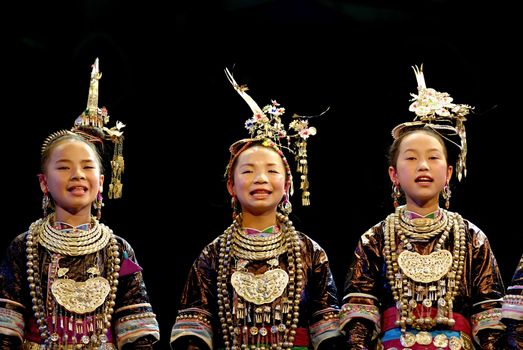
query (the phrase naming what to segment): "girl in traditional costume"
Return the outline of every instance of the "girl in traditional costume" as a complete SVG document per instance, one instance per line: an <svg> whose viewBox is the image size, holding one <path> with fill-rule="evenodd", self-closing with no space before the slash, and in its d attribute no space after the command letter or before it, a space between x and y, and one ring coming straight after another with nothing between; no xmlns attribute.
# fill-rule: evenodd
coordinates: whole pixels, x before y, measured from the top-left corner
<svg viewBox="0 0 523 350"><path fill-rule="evenodd" d="M392 183L395 212L363 234L356 248L351 266L348 271L340 315L340 328L345 335L350 349L472 349L473 345L482 349L495 349L503 330L500 322L503 287L501 276L487 237L478 227L457 213L448 210L450 195L449 182L454 170L459 180L465 174L466 144L464 120L472 107L452 103L452 98L447 94L426 87L422 69L414 68L418 84L418 94L414 94L410 110L416 113L414 121L401 124L392 130L394 140L389 153L389 173ZM446 143L457 146L459 152L455 169L450 165ZM406 205L397 205L403 192L406 200ZM445 203L445 210L439 206L440 193Z"/></svg>
<svg viewBox="0 0 523 350"><path fill-rule="evenodd" d="M122 122L110 129L103 126L109 119L106 108L98 108L98 81L101 76L96 59L92 69L87 108L77 119L73 128L56 132L47 137L42 147L40 185L43 195L44 216L30 225L28 231L15 238L8 248L0 267L0 348L7 349L41 350L46 349L68 350L79 349L153 349L153 344L159 337L159 328L148 298L140 267L129 243L114 234L110 228L100 222L104 176L102 172L102 159L97 147L107 141L114 142L114 155L111 162L112 176L108 191L109 198L120 198L122 188L121 177L124 167L122 152ZM91 214L93 207L97 216Z"/></svg>
<svg viewBox="0 0 523 350"><path fill-rule="evenodd" d="M220 236L206 246L191 268L183 293L177 318L172 330L171 345L175 350L254 349L333 349L339 336L337 292L326 253L314 240L296 230L288 216L291 210L289 199L292 189L291 170L283 151L294 151L300 174L303 204L309 205L306 150L307 139L317 131L308 125L308 120L298 116L289 124L289 132L284 127L281 117L286 110L275 101L261 109L246 92L247 88L237 84L228 70L225 71L234 88L250 106L254 114L245 124L252 137L235 142L230 148L231 156L226 172L227 186L234 207L233 222Z"/></svg>

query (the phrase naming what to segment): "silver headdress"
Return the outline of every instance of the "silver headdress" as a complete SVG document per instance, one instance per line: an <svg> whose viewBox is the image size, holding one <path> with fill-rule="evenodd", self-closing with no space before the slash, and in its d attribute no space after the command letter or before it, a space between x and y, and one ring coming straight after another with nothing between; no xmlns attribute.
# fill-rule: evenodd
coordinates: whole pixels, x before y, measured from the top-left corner
<svg viewBox="0 0 523 350"><path fill-rule="evenodd" d="M289 166L283 152L284 148L294 155L297 165L297 171L300 175L300 188L302 191L302 204L305 206L310 205L310 197L308 177L307 146L307 141L310 136L315 135L317 131L315 127L309 127L308 120L310 117L293 114L293 119L289 124L287 130L281 119L286 109L273 99L270 104L260 108L256 102L245 92L249 89L244 85L239 85L234 79L230 71L226 67L225 72L228 79L234 88L250 107L254 115L245 122L245 127L249 132L250 138L237 141L230 147L231 155L231 160L228 166L229 169L233 161L244 145L249 142L260 141L267 145L277 149L284 160L290 183L290 191L292 196L292 178Z"/></svg>
<svg viewBox="0 0 523 350"><path fill-rule="evenodd" d="M412 67L416 76L418 93L416 94L411 93L413 103L409 106L409 111L416 113L413 121L400 124L392 130L392 135L394 139L399 138L405 130L409 130L413 127L426 127L432 129L446 140L457 146L460 150L456 164L456 169L457 177L461 182L462 176L466 176L466 163L467 147L465 125L466 117L474 107L467 105L453 103L453 99L447 92L439 92L432 88L427 88L425 82L423 71L423 64L420 68L414 66ZM457 135L460 140L458 143L450 138Z"/></svg>
<svg viewBox="0 0 523 350"><path fill-rule="evenodd" d="M61 130L53 133L46 138L41 148L42 154L54 142L62 137L72 133L79 134L88 141L94 143L102 143L106 140L114 143L114 151L111 166L112 171L108 194L109 198L120 198L122 194L122 189L121 176L124 170L124 159L122 154L123 142L123 129L126 125L118 121L115 126L108 128L104 126L109 122L109 116L106 107L98 108L99 82L102 74L99 70L99 59L97 58L92 66L90 82L87 103L87 107L80 116L75 119L74 126L69 130Z"/></svg>

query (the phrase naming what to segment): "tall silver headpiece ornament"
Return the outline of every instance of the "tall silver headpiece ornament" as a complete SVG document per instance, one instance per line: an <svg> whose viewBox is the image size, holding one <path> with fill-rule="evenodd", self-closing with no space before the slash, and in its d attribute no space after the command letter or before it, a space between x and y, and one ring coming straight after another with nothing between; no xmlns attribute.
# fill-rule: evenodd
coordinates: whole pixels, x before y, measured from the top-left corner
<svg viewBox="0 0 523 350"><path fill-rule="evenodd" d="M112 173L108 193L108 198L120 198L122 194L122 187L121 176L124 170L124 160L122 152L124 138L122 129L126 126L122 122L117 121L115 126L108 128L104 125L109 122L108 110L104 107L98 108L99 81L103 74L99 70L99 60L97 57L91 69L91 74L86 108L79 117L76 118L74 125L70 130L60 130L49 135L45 140L41 148L42 154L54 142L65 135L73 133L80 135L88 141L94 143L101 143L105 140L112 142L114 145L114 151L111 166Z"/></svg>

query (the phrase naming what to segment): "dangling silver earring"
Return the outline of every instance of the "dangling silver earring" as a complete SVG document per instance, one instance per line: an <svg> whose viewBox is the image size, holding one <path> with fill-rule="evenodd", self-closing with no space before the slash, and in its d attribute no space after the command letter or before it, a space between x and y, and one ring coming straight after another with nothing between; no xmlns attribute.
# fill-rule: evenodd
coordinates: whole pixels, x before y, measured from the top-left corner
<svg viewBox="0 0 523 350"><path fill-rule="evenodd" d="M281 202L280 202L278 206L283 214L286 216L288 216L292 211L292 205L289 200L288 193L285 193L283 198Z"/></svg>
<svg viewBox="0 0 523 350"><path fill-rule="evenodd" d="M393 183L392 188L392 192L391 196L393 199L393 204L394 208L397 208L399 205L398 199L401 197L400 185L397 183Z"/></svg>
<svg viewBox="0 0 523 350"><path fill-rule="evenodd" d="M445 208L448 210L450 206L450 202L451 192L449 185L449 183L447 182L442 192L442 196L445 201Z"/></svg>
<svg viewBox="0 0 523 350"><path fill-rule="evenodd" d="M98 192L96 200L93 202L93 206L95 210L96 208L96 217L99 221L101 217L101 211L104 204L103 203L103 198L101 192Z"/></svg>
<svg viewBox="0 0 523 350"><path fill-rule="evenodd" d="M235 195L232 195L231 199L231 203L232 215L233 220L236 220L237 216L238 218L239 212L238 203Z"/></svg>
<svg viewBox="0 0 523 350"><path fill-rule="evenodd" d="M51 202L47 192L46 192L43 194L42 203L43 216L46 217L48 213L47 214L47 210L51 208Z"/></svg>

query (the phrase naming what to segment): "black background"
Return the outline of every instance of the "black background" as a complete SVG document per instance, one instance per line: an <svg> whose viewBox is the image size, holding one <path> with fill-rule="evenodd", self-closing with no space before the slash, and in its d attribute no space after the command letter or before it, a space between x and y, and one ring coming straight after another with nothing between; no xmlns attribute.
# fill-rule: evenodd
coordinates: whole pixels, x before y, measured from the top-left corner
<svg viewBox="0 0 523 350"><path fill-rule="evenodd" d="M456 102L475 106L476 113L468 119L468 177L454 187L450 207L486 231L507 283L522 252L520 205L521 199L521 115L520 111L521 55L517 54L521 41L516 34L516 12L498 1L483 5L470 1L212 1L164 3L106 0L66 2L20 2L3 11L6 23L2 59L3 104L2 145L3 220L0 247L3 251L10 240L40 216L41 193L37 181L40 145L50 132L69 127L86 106L90 67L96 57L100 58L100 106L107 106L113 124L118 119L126 124L124 152L126 163L123 200L107 201L101 220L130 242L136 252L161 329L161 340L156 349L167 349L169 336L188 269L202 248L230 224L230 208L223 175L228 156L227 147L235 140L248 135L242 125L252 112L231 87L222 71L226 66L233 70L237 82L249 85L251 96L262 106L275 99L291 114L317 114L330 106L328 114L313 121L319 132L308 142L312 207L301 208L298 192L293 198L295 226L318 242L327 251L340 292L351 252L361 234L392 211L385 153L391 141L390 130L397 124L414 118L408 110L410 94L417 91L412 65L424 63L427 86L450 93Z"/></svg>

